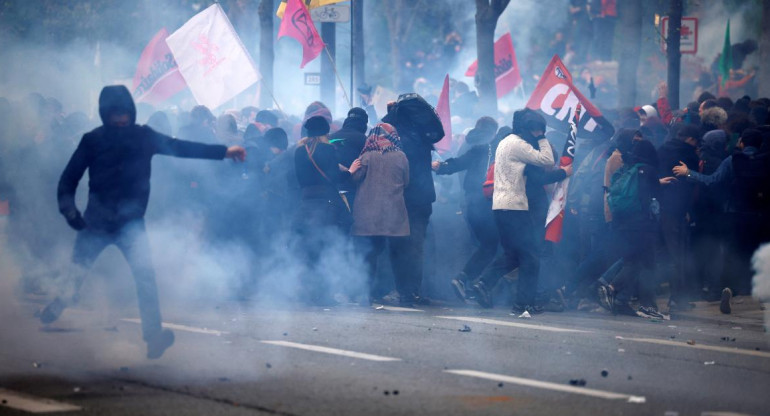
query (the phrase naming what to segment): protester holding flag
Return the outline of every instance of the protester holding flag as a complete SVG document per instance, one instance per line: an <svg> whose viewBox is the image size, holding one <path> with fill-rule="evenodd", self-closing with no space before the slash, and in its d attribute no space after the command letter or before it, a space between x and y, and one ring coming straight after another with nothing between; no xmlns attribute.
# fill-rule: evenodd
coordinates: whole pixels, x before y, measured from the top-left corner
<svg viewBox="0 0 770 416"><path fill-rule="evenodd" d="M535 299L540 267L539 261L540 253L535 228L543 226L534 224L525 188L526 184L525 169L528 164L546 168L554 165L554 157L552 149L545 136L545 119L533 111L522 110L518 118L514 115L513 133L502 141L498 147L495 158L495 190L493 196L493 210L509 271L519 265L519 275L517 297L511 313L520 314L526 311L530 314L542 312L542 308L536 306Z"/></svg>
<svg viewBox="0 0 770 416"><path fill-rule="evenodd" d="M130 93L125 86L106 86L99 96L99 112L104 124L84 136L62 174L58 189L59 209L69 225L79 233L74 246L73 262L82 269L79 274L69 276L59 296L41 312L40 319L46 324L56 321L65 308L77 302L79 290L87 271L106 247L114 243L121 251L130 265L135 279L144 340L147 344L147 358L158 359L175 340L171 330L161 330L161 319L154 273L144 221L150 190L150 168L153 155L160 154L186 158L215 159L229 158L241 161L245 160L245 150L238 146L208 145L174 139L156 132L148 127L136 125L136 109ZM85 170L89 170L89 199L85 214L81 215L75 203L76 190Z"/></svg>

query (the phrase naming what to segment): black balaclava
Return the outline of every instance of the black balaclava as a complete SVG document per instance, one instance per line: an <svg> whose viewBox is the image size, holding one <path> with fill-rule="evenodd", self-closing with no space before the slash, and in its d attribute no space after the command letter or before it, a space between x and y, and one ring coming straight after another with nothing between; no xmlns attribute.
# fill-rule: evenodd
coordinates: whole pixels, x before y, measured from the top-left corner
<svg viewBox="0 0 770 416"><path fill-rule="evenodd" d="M101 92L99 98L99 113L105 127L109 125L109 119L112 114L117 113L128 112L130 116L130 120L129 125L134 125L136 122L136 108L130 92L124 85L114 85L104 87Z"/></svg>

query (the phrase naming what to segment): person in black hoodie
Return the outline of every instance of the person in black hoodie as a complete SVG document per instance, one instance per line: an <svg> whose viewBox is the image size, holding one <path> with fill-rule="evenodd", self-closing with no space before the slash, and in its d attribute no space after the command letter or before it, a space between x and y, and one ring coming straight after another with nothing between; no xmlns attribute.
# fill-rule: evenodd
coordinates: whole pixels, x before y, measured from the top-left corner
<svg viewBox="0 0 770 416"><path fill-rule="evenodd" d="M389 106L389 113L381 120L395 127L402 142L403 150L409 162L410 182L403 192L410 224L410 236L399 239L391 248L391 261L396 271L396 288L399 294L399 302L404 306L430 303L421 293L424 264L424 246L429 220L432 213L432 203L437 199L431 169L433 145L443 138L444 132L440 121L433 108L417 93L401 94L394 105Z"/></svg>
<svg viewBox="0 0 770 416"><path fill-rule="evenodd" d="M465 175L463 179L463 189L465 197L465 206L466 220L479 245L466 263L463 269L451 282L452 287L456 295L463 301L466 297L466 291L471 284L494 258L498 248L499 236L492 212L492 201L484 196L482 186L486 178L487 171L492 162L494 151L492 141L497 129L497 122L489 117L483 117L476 121L476 126L466 135L466 144L470 146L465 153L458 157L448 159L444 162L434 161L432 165L433 170L439 175L447 175L465 171Z"/></svg>
<svg viewBox="0 0 770 416"><path fill-rule="evenodd" d="M105 248L113 243L119 248L130 265L135 279L144 340L147 344L147 358L158 359L174 341L173 331L161 329L161 318L154 272L151 262L150 248L143 219L146 210L150 192L151 159L157 154L187 158L214 159L230 158L241 161L245 160L245 150L238 146L209 145L175 139L156 132L149 127L136 124L136 109L130 93L124 86L106 86L99 96L99 113L104 125L84 135L61 176L57 193L59 209L69 225L78 232L74 248L73 262L83 269L82 273L70 276L61 294L39 314L44 325L55 321L66 307L75 303L86 272ZM86 213L82 216L75 203L76 190L85 170L89 170L89 195Z"/></svg>
<svg viewBox="0 0 770 416"><path fill-rule="evenodd" d="M688 308L690 304L686 302L686 292L694 283L689 281L687 262L689 254L688 231L687 217L692 208L694 184L683 181L677 181L663 188L660 195L661 214L660 223L662 233L671 268L668 272L671 294L669 304L670 308L674 310ZM672 128L672 137L668 140L658 149L659 163L657 171L664 177L682 162L689 166L697 166L699 160L696 149L701 140L701 130L695 125L679 124Z"/></svg>

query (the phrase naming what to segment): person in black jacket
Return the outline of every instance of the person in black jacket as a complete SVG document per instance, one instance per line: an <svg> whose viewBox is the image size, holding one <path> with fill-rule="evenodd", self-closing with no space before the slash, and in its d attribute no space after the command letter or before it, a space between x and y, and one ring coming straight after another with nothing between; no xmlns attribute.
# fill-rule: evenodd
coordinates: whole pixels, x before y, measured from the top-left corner
<svg viewBox="0 0 770 416"><path fill-rule="evenodd" d="M79 289L87 271L106 247L114 243L121 251L131 267L135 279L144 340L147 344L147 358L158 359L175 340L171 330L161 330L161 318L154 272L151 262L150 248L143 221L150 193L151 159L157 154L187 158L216 159L230 158L241 161L245 160L245 150L238 146L209 145L174 139L156 132L148 127L136 124L136 109L130 93L124 86L106 86L99 96L99 112L104 125L84 135L61 176L57 192L59 209L69 225L78 232L72 261L84 271L70 277L62 293L42 311L40 318L43 323L48 324L58 319L64 309L77 301ZM75 203L76 190L85 170L89 171L89 195L86 213L82 216Z"/></svg>
<svg viewBox="0 0 770 416"><path fill-rule="evenodd" d="M341 129L329 135L329 142L334 146L339 163L345 167L350 167L353 162L359 157L365 145L368 120L368 116L365 110L358 107L354 107L349 111ZM340 185L340 189L347 193L348 201L351 205L355 203L355 198L357 186L351 181L347 181Z"/></svg>
<svg viewBox="0 0 770 416"><path fill-rule="evenodd" d="M656 168L658 164L658 156L652 143L646 140L635 142L630 153L623 155L624 166L615 174L609 191L608 200L612 201L614 194L624 191L615 184L625 174L631 175L632 170L636 170L635 179L637 183L638 209L621 211L610 202L610 208L612 212L612 229L615 237L614 243L623 261L623 268L611 282L602 282L598 288L599 296L603 305L609 305L612 312L649 318L665 319L656 306L655 293L656 280L653 271L655 263L655 244L657 232L657 216L659 208L655 201L659 195L660 184ZM628 303L635 292L638 296L640 307L634 310Z"/></svg>
<svg viewBox="0 0 770 416"><path fill-rule="evenodd" d="M450 282L455 293L461 300L465 300L470 285L494 258L498 248L499 236L492 212L492 201L484 196L482 186L493 158L493 146L492 141L497 129L497 122L489 117L483 117L476 121L476 126L466 135L466 144L470 146L467 151L458 157L448 159L444 162L434 161L432 165L433 170L439 175L447 175L465 171L465 175L463 179L463 189L465 197L465 206L463 210L466 215L466 220L479 245L466 263L463 270Z"/></svg>
<svg viewBox="0 0 770 416"><path fill-rule="evenodd" d="M302 284L304 300L319 306L330 305L335 303L325 284L319 280L320 272L316 268L321 258L325 246L331 238L348 234L352 221L349 209L339 192L340 184L350 179L350 177L361 165L360 161L354 161L348 169L341 166L334 148L329 142L328 135L330 128L329 122L323 116L312 116L301 126L307 135L298 142L294 155L294 163L301 194L301 202L294 220L294 232L299 238L302 259L306 272Z"/></svg>
<svg viewBox="0 0 770 416"><path fill-rule="evenodd" d="M424 246L429 220L432 213L432 204L436 199L431 165L433 145L443 138L444 134L440 121L433 108L417 94L401 94L396 104L389 106L389 113L381 120L395 127L401 139L403 150L409 162L410 182L403 192L410 224L410 235L400 239L391 246L391 261L396 271L396 288L399 294L399 302L404 306L429 303L429 300L421 295L424 264Z"/></svg>
<svg viewBox="0 0 770 416"><path fill-rule="evenodd" d="M677 181L661 189L660 199L661 209L660 225L671 269L668 273L671 293L669 305L672 310L686 310L691 306L686 300L686 293L695 283L690 281L691 274L688 266L689 242L687 216L691 213L694 189L694 184L683 181ZM689 166L697 166L699 159L695 151L701 140L701 131L697 126L681 124L673 127L673 136L660 147L657 152L660 158L657 172L665 176L682 162Z"/></svg>

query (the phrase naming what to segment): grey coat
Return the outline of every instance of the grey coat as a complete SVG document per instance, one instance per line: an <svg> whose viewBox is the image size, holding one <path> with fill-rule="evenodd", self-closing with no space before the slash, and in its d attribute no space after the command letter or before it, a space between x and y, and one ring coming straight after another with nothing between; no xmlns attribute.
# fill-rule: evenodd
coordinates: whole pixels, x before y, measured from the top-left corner
<svg viewBox="0 0 770 416"><path fill-rule="evenodd" d="M409 222L404 197L404 190L409 182L409 165L405 154L401 151L394 151L383 154L378 152L365 152L361 157L362 166L353 176L353 180L358 184L358 188L352 214L354 223L350 234L358 236L387 236L391 237L406 236L410 235Z"/></svg>

